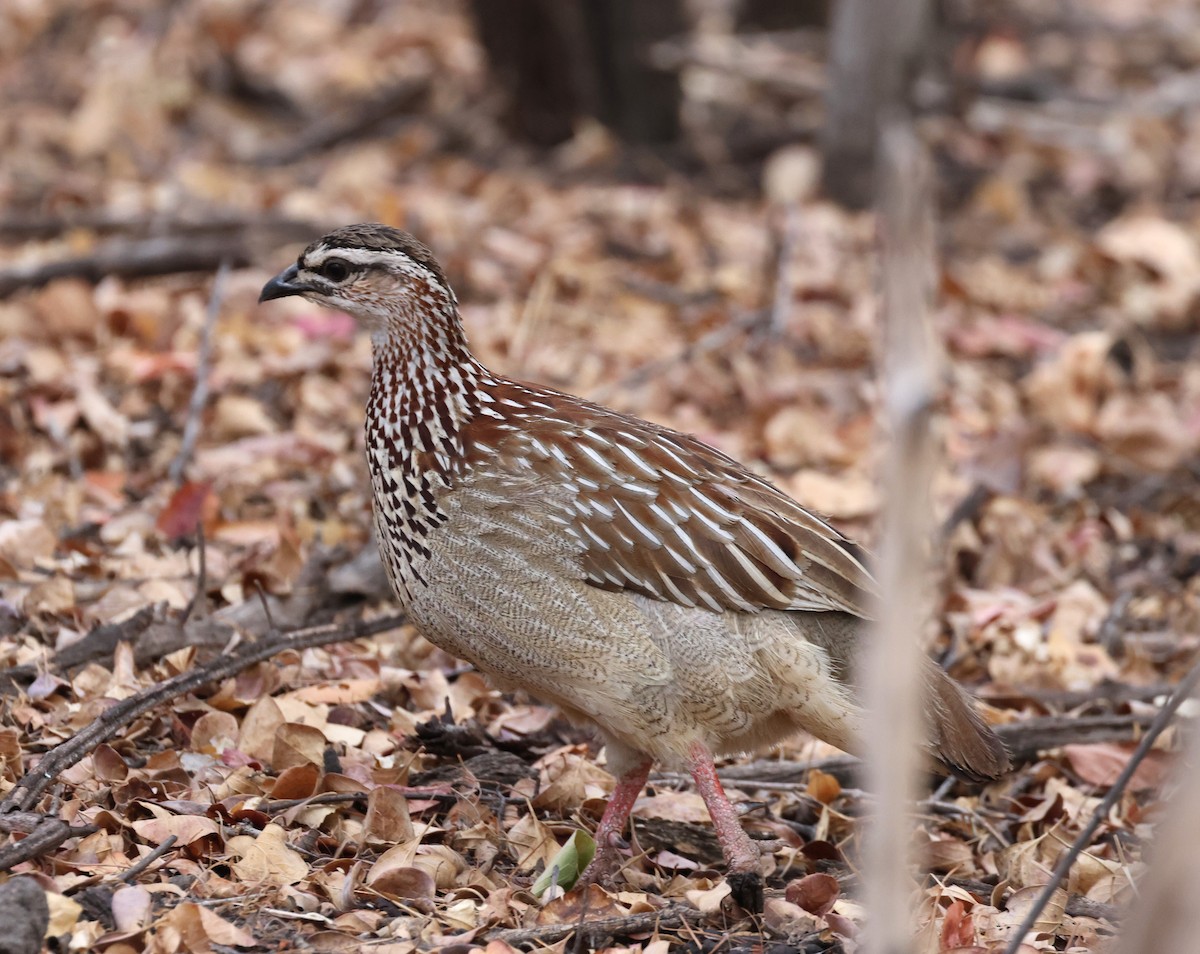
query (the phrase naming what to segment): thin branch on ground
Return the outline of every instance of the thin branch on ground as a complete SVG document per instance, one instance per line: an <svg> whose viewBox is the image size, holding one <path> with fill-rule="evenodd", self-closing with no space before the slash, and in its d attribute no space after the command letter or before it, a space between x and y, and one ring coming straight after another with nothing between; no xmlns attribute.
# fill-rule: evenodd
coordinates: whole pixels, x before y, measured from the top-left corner
<svg viewBox="0 0 1200 954"><path fill-rule="evenodd" d="M1043 890L1030 908L1020 926L1011 937L1003 954L1016 954L1026 936L1032 928L1082 852L1090 843L1095 833L1124 793L1127 786L1161 734L1168 726L1179 707L1192 696L1200 679L1200 663L1196 663L1181 682L1163 708L1157 713L1138 746L1105 796L1096 807L1089 821L1066 852L1060 858Z"/></svg>
<svg viewBox="0 0 1200 954"><path fill-rule="evenodd" d="M761 310L738 315L689 344L672 355L640 365L623 378L609 385L596 389L592 393L592 399L601 402L611 399L612 395L637 388L649 381L659 377L675 365L691 362L707 354L721 349L739 334L761 326L767 314Z"/></svg>
<svg viewBox="0 0 1200 954"><path fill-rule="evenodd" d="M307 649L360 638L397 628L406 620L404 614L393 614L370 620L358 620L347 625L335 624L312 627L244 644L231 654L157 684L118 702L65 742L48 751L34 768L20 780L0 806L0 815L14 811L29 811L62 771L77 763L98 745L112 738L127 724L155 707L202 686L227 678L283 652Z"/></svg>
<svg viewBox="0 0 1200 954"><path fill-rule="evenodd" d="M322 227L311 222L273 215L260 210L249 216L240 212L217 213L207 218L190 218L173 215L133 216L81 209L70 214L41 216L20 214L0 217L0 240L23 241L45 240L78 230L96 233L121 233L146 237L157 236L190 236L193 240L200 235L244 233L250 230L276 231L300 236L322 232Z"/></svg>
<svg viewBox="0 0 1200 954"><path fill-rule="evenodd" d="M178 835L171 834L151 851L128 869L118 879L125 884L130 884L151 865L166 854L178 841Z"/></svg>
<svg viewBox="0 0 1200 954"><path fill-rule="evenodd" d="M994 727L1015 762L1029 761L1037 758L1043 752L1071 744L1093 744L1103 742L1129 742L1141 738L1142 731L1153 723L1158 713L1138 713L1084 717L1058 716L1034 718ZM860 759L847 755L838 755L806 762L782 760L761 760L722 768L718 774L724 782L745 788L760 787L767 791L776 786L790 787L803 782L813 770L839 775L857 771L861 765ZM673 780L686 780L686 776L675 773L659 773L652 777Z"/></svg>
<svg viewBox="0 0 1200 954"><path fill-rule="evenodd" d="M160 604L146 607L121 623L99 625L82 639L59 650L51 659L54 671L62 673L91 662L110 659L118 642L133 642L136 663L142 667L182 648L224 647L238 632L263 633L262 639L277 631L294 629L306 622L313 623L346 613L373 601L387 598L390 591L377 554L371 547L369 565L378 565L380 584L347 589L339 586L339 577L359 578L354 563L334 565L338 551L317 547L285 597L266 596L265 600L248 599L202 617L189 609L181 613ZM41 668L30 663L0 671L0 694L7 694L36 678Z"/></svg>
<svg viewBox="0 0 1200 954"><path fill-rule="evenodd" d="M246 243L222 237L218 239L200 239L190 236L165 236L141 240L115 240L102 244L89 254L72 258L14 267L0 272L0 299L22 289L39 287L60 278L79 278L96 283L108 276L127 278L213 270L225 260L237 268L250 265L252 256Z"/></svg>
<svg viewBox="0 0 1200 954"><path fill-rule="evenodd" d="M200 432L201 423L208 397L212 356L213 331L223 303L231 262L226 258L221 261L213 280L199 340L194 385L179 451L169 467L168 476L171 481L178 484L191 457Z"/></svg>
<svg viewBox="0 0 1200 954"><path fill-rule="evenodd" d="M532 943L553 944L579 932L588 944L606 937L620 937L662 929L678 927L688 922L701 920L707 916L693 908L676 906L662 910L632 914L622 917L605 918L581 923L574 922L544 925L530 928L514 929L491 932L487 936L488 941L500 941L513 946Z"/></svg>
<svg viewBox="0 0 1200 954"><path fill-rule="evenodd" d="M197 570L195 592L183 614L183 621L185 625L192 620L205 620L209 615L209 602L207 592L208 575L207 570L207 542L202 521L197 521L196 532ZM273 627L266 635L273 633Z"/></svg>
<svg viewBox="0 0 1200 954"><path fill-rule="evenodd" d="M58 847L68 840L89 835L99 830L96 825L73 826L60 818L43 816L41 821L35 829L22 840L16 841L0 851L0 871L6 871L23 862L39 856Z"/></svg>
<svg viewBox="0 0 1200 954"><path fill-rule="evenodd" d="M268 149L249 159L253 163L266 166L288 164L313 153L323 151L344 142L368 135L389 120L415 113L427 96L431 85L426 78L406 80L362 102L332 111L309 125L305 130L289 142Z"/></svg>
<svg viewBox="0 0 1200 954"><path fill-rule="evenodd" d="M234 268L252 264L260 247L273 247L282 242L312 237L314 226L289 220L276 220L259 227L230 228L227 232L167 234L140 239L113 238L99 243L87 254L69 258L17 266L0 271L0 300L24 289L37 288L59 278L77 278L96 283L107 277L134 278L188 272L212 272L225 260Z"/></svg>

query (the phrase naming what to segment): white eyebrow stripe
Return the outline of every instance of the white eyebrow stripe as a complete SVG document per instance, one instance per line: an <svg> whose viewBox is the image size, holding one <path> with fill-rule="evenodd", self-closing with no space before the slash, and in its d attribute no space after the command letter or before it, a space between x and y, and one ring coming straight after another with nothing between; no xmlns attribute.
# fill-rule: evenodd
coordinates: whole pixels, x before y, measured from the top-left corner
<svg viewBox="0 0 1200 954"><path fill-rule="evenodd" d="M332 246L321 246L303 255L304 268L312 269L321 265L331 259L338 259L359 267L395 265L401 267L418 268L433 275L431 270L414 259L407 253L397 249L385 249Z"/></svg>

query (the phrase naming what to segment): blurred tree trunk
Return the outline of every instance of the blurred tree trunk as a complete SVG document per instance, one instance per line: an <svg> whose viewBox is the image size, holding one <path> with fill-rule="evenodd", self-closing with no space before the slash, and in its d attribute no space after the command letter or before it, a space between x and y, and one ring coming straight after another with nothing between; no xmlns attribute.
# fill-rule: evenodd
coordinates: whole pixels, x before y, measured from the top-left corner
<svg viewBox="0 0 1200 954"><path fill-rule="evenodd" d="M507 123L516 135L540 145L552 145L570 138L577 117L588 114L600 120L627 142L655 144L673 141L679 134L680 91L676 75L653 68L649 60L652 44L684 32L688 26L681 0L485 0L472 0L471 7L479 38L486 51L493 77L506 94Z"/></svg>
<svg viewBox="0 0 1200 954"><path fill-rule="evenodd" d="M881 121L888 111L908 102L910 89L918 67L930 12L928 0L838 0L834 10L830 46L829 76L823 144L823 182L828 195L849 208L862 208L871 203L876 180L875 171Z"/></svg>

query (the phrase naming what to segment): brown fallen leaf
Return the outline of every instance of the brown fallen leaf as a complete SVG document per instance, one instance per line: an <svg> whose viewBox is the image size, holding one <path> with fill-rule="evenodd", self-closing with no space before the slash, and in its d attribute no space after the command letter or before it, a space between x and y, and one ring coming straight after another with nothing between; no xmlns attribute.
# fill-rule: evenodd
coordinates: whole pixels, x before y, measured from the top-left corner
<svg viewBox="0 0 1200 954"><path fill-rule="evenodd" d="M238 947L251 948L257 946L257 941L252 935L221 917L209 908L192 902L183 902L173 908L153 926L158 937L145 949L152 954L165 954L179 952L190 954L214 954L219 948ZM168 948L164 942L173 931L179 942Z"/></svg>
<svg viewBox="0 0 1200 954"><path fill-rule="evenodd" d="M202 815L178 815L167 811L154 803L144 801L139 803L156 817L134 821L132 827L139 837L151 844L161 844L173 835L181 846L189 846L204 842L211 842L214 846L220 842L220 828L215 820Z"/></svg>
<svg viewBox="0 0 1200 954"><path fill-rule="evenodd" d="M256 836L234 836L227 841L228 852L240 858L231 866L241 880L257 884L286 885L298 883L308 875L309 867L302 855L288 844L285 831L280 825L269 824Z"/></svg>
<svg viewBox="0 0 1200 954"><path fill-rule="evenodd" d="M814 768L809 774L806 786L806 790L809 795L823 804L828 805L838 798L842 790L839 780L834 776Z"/></svg>
<svg viewBox="0 0 1200 954"><path fill-rule="evenodd" d="M1065 745L1062 750L1073 771L1089 784L1099 787L1109 787L1126 767L1136 747L1133 743L1095 743ZM1130 791L1142 791L1161 788L1172 767L1174 761L1168 752L1154 749L1148 753L1135 770L1128 786Z"/></svg>
<svg viewBox="0 0 1200 954"><path fill-rule="evenodd" d="M395 788L387 785L382 785L369 792L367 810L363 825L364 838L369 842L388 844L408 842L414 838L414 831L410 816L407 798Z"/></svg>
<svg viewBox="0 0 1200 954"><path fill-rule="evenodd" d="M212 485L207 481L183 482L174 492L155 522L156 529L172 543L196 533L198 525L210 523L216 517L218 502L212 494Z"/></svg>
<svg viewBox="0 0 1200 954"><path fill-rule="evenodd" d="M320 729L302 723L288 722L279 726L275 733L270 764L278 771L294 766L310 763L321 767L327 742L325 735Z"/></svg>
<svg viewBox="0 0 1200 954"><path fill-rule="evenodd" d="M786 900L797 905L811 914L822 917L829 913L840 896L840 887L836 878L824 873L815 873L790 882L785 889Z"/></svg>
<svg viewBox="0 0 1200 954"><path fill-rule="evenodd" d="M956 899L950 904L943 917L940 935L940 948L942 952L958 951L962 952L971 950L977 937L972 918L962 900Z"/></svg>
<svg viewBox="0 0 1200 954"><path fill-rule="evenodd" d="M119 888L112 894L111 909L114 923L118 931L129 932L138 931L147 926L150 920L153 900L149 892L141 885L127 885Z"/></svg>
<svg viewBox="0 0 1200 954"><path fill-rule="evenodd" d="M321 774L320 769L314 764L309 761L299 765L290 766L279 773L271 790L271 796L275 799L286 799L307 798L315 793Z"/></svg>
<svg viewBox="0 0 1200 954"><path fill-rule="evenodd" d="M539 912L536 921L537 925L572 923L579 922L582 918L597 919L623 916L628 913L628 908L620 903L615 897L596 884L589 884L549 901Z"/></svg>

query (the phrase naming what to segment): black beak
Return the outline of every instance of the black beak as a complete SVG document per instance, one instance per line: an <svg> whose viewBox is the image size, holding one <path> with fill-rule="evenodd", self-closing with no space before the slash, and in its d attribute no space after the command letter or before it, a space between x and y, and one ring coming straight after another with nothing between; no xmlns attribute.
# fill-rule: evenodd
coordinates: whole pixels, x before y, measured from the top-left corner
<svg viewBox="0 0 1200 954"><path fill-rule="evenodd" d="M267 283L260 292L259 303L275 299L302 294L309 289L305 286L296 282L299 267L294 263Z"/></svg>

